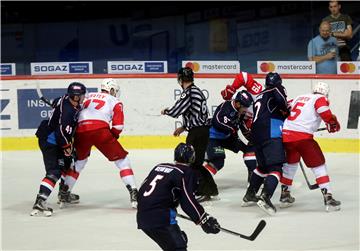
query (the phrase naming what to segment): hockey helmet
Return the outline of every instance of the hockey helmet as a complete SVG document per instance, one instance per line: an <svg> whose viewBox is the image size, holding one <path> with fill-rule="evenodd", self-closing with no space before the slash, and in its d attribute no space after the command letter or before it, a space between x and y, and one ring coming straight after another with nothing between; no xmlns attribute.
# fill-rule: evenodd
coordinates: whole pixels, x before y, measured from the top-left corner
<svg viewBox="0 0 360 251"><path fill-rule="evenodd" d="M86 91L86 88L82 83L78 82L72 82L68 87L67 92L68 96L72 99L74 99L75 96L79 96L85 95Z"/></svg>
<svg viewBox="0 0 360 251"><path fill-rule="evenodd" d="M107 91L109 93L113 96L115 97L119 97L120 95L120 88L118 84L116 83L114 79L111 78L107 78L103 80L101 86L101 90ZM110 91L113 90L113 92Z"/></svg>
<svg viewBox="0 0 360 251"><path fill-rule="evenodd" d="M282 84L282 80L279 74L275 72L270 72L266 75L265 84L266 88L278 86Z"/></svg>
<svg viewBox="0 0 360 251"><path fill-rule="evenodd" d="M177 163L178 162L186 164L190 164L194 163L195 159L195 152L193 146L189 144L183 143L179 143L175 149L174 152L174 159Z"/></svg>
<svg viewBox="0 0 360 251"><path fill-rule="evenodd" d="M194 75L193 70L189 67L183 67L178 71L177 78L179 83L181 84L183 82L193 82L194 80Z"/></svg>
<svg viewBox="0 0 360 251"><path fill-rule="evenodd" d="M328 97L329 91L330 91L329 86L327 83L323 82L317 82L313 87L313 93L318 93L323 95L327 97Z"/></svg>
<svg viewBox="0 0 360 251"><path fill-rule="evenodd" d="M235 101L240 102L241 105L245 107L250 107L253 102L253 99L250 93L245 90L241 90L243 91L238 92L235 98Z"/></svg>

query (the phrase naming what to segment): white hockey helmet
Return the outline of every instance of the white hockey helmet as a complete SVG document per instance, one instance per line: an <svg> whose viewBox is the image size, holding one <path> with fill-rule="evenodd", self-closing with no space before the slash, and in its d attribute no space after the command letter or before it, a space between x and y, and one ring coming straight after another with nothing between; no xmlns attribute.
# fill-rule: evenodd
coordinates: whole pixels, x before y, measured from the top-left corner
<svg viewBox="0 0 360 251"><path fill-rule="evenodd" d="M330 91L329 86L327 83L323 82L317 82L313 87L313 88L312 92L315 93L323 94L324 96L328 97L329 91Z"/></svg>
<svg viewBox="0 0 360 251"><path fill-rule="evenodd" d="M119 97L120 95L120 89L119 85L115 82L115 80L111 78L106 78L108 79L104 79L101 85L101 90L104 90L108 92L113 96L115 97ZM113 90L113 92L110 91Z"/></svg>

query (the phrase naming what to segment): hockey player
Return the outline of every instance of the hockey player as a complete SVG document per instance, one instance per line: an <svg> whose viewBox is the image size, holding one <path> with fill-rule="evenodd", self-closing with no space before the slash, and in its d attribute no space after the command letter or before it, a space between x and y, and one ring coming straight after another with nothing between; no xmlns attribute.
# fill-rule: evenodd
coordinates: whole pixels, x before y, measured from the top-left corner
<svg viewBox="0 0 360 251"><path fill-rule="evenodd" d="M54 100L53 105L53 112L49 120L43 120L37 130L36 134L43 157L46 173L40 185L40 188L33 206L33 210L29 215L33 216L42 214L46 216L51 216L53 212L52 208L48 207L46 202L47 200L65 169L71 161L73 149L73 135L76 126L81 105L83 103L86 91L86 87L82 84L77 82L73 82L68 87L67 94Z"/></svg>
<svg viewBox="0 0 360 251"><path fill-rule="evenodd" d="M232 84L233 85L227 85L224 90L221 91L221 94L224 100L230 100L239 88L244 87L252 96L254 100L258 94L263 90L263 86L255 80L254 80L252 76L246 72L241 72L237 74ZM242 125L241 130L243 134L248 141L248 147L246 152L244 152L243 157L244 162L249 170L254 170L257 164L253 144L250 139L250 130L252 122L253 112L252 105L247 110Z"/></svg>
<svg viewBox="0 0 360 251"><path fill-rule="evenodd" d="M265 82L265 89L257 97L253 104L254 112L254 117L251 129L251 137L255 147L256 158L258 165L250 179L250 184L243 199L245 206L246 203L257 202L258 206L266 212L271 215L275 214L276 209L270 200L274 192L281 177L282 171L282 166L285 161L285 152L283 147L281 130L287 109L286 91L282 84L282 79L278 73L268 73ZM256 194L263 183L264 186L258 201Z"/></svg>
<svg viewBox="0 0 360 251"><path fill-rule="evenodd" d="M238 135L238 131L241 125L242 126L245 113L247 108L251 106L253 102L252 96L247 91L243 90L237 94L234 100L226 101L219 105L215 111L211 122L209 142L205 159L204 166L210 173L214 175L224 166L225 156L225 152L224 148L233 151L235 154L241 151L245 153L249 152L246 144L241 141ZM257 167L256 166L248 169L248 180L254 168Z"/></svg>
<svg viewBox="0 0 360 251"><path fill-rule="evenodd" d="M190 144L194 147L196 155L195 162L191 165L194 168L199 180L199 186L196 194L200 200L205 197L214 196L218 195L218 189L210 173L205 169L203 167L204 158L209 137L209 123L208 116L209 114L207 106L206 98L203 93L194 83L194 74L191 68L187 67L184 67L179 70L177 75L179 83L183 90L179 98L176 102L173 107L162 110L161 114L176 118L182 115L183 119L183 126L176 129L173 134L174 136L178 136L186 130L188 134L186 139L186 143Z"/></svg>
<svg viewBox="0 0 360 251"><path fill-rule="evenodd" d="M120 177L125 184L130 194L130 201L133 208L136 208L137 190L134 175L131 167L129 158L127 156L128 153L117 140L124 127L124 116L122 103L117 99L120 94L120 89L117 83L112 79L104 79L101 85L101 92L93 93L89 93L84 105L84 109L80 113L77 130L76 131L74 143L76 150L77 159L75 162L74 168L69 170L65 179L65 183L69 188L70 192L78 177L88 160L91 151L91 147L94 146L116 166L119 170Z"/></svg>
<svg viewBox="0 0 360 251"><path fill-rule="evenodd" d="M325 159L320 147L313 137L314 132L317 130L322 120L326 123L327 129L331 134L340 130L340 125L336 117L331 111L329 107L329 102L327 98L329 93L329 87L327 83L319 82L313 87L312 93L298 96L292 101L292 107L290 116L285 120L283 128L283 140L286 152L287 162L283 167L282 190L280 200L282 207L291 206L295 199L290 194L292 183L301 157L306 165L309 169L310 167L316 178L316 181L320 188L323 195L325 207L326 211L336 210L340 210L340 201L335 200L332 196L332 191L330 185L330 180L327 171L327 167L325 163Z"/></svg>
<svg viewBox="0 0 360 251"><path fill-rule="evenodd" d="M184 231L179 228L176 218L177 213L176 208L180 205L183 211L192 219L194 223L201 226L204 232L216 234L220 231L220 226L216 219L207 214L204 209L194 197L194 193L197 182L193 171L189 166L195 161L195 152L192 146L181 142L174 150L174 159L175 163L164 163L156 165L150 172L139 189L137 219L138 228L140 229L158 244L162 250L173 251L177 250L185 251L187 247L187 237Z"/></svg>

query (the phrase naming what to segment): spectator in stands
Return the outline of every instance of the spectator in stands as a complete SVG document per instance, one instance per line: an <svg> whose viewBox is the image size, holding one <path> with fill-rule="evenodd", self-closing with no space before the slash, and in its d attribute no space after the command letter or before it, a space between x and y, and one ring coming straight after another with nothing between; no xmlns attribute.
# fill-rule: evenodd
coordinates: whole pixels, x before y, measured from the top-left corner
<svg viewBox="0 0 360 251"><path fill-rule="evenodd" d="M338 1L329 1L329 9L331 14L323 19L323 21L328 21L331 26L331 35L337 39L337 43L339 50L339 56L341 61L351 61L351 52L350 47L346 44L352 37L352 20L349 15L344 14L340 13L341 6Z"/></svg>
<svg viewBox="0 0 360 251"><path fill-rule="evenodd" d="M319 35L309 41L308 46L308 60L316 62L316 74L336 74L337 72L338 49L336 39L330 35L331 33L330 22L324 21L320 24L319 31Z"/></svg>

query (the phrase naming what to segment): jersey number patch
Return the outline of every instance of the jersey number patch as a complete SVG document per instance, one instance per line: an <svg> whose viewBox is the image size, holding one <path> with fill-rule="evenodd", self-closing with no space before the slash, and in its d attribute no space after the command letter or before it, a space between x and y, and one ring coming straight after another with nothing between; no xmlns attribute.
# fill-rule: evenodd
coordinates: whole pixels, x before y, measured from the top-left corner
<svg viewBox="0 0 360 251"><path fill-rule="evenodd" d="M150 190L144 192L144 197L150 196L151 194L154 190L157 184L157 181L163 179L164 176L162 175L156 175L152 181L151 181L149 185L151 186Z"/></svg>
<svg viewBox="0 0 360 251"><path fill-rule="evenodd" d="M101 109L105 104L105 101L104 100L94 99L91 99L87 100L84 104L84 108L86 108L91 104L89 103L93 103L97 104L94 108L97 110Z"/></svg>
<svg viewBox="0 0 360 251"><path fill-rule="evenodd" d="M295 120L300 114L301 113L301 109L299 109L305 105L305 103L299 102L298 101L292 109L291 108L291 113L288 117L287 119L291 121Z"/></svg>

